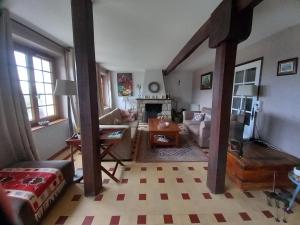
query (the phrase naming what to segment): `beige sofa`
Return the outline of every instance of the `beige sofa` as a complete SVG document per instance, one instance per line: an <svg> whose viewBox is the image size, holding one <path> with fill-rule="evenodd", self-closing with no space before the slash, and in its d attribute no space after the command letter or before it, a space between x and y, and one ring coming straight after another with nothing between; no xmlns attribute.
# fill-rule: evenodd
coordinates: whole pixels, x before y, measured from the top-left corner
<svg viewBox="0 0 300 225"><path fill-rule="evenodd" d="M120 144L113 149L113 153L121 159L124 160L131 160L132 158L132 150L133 143L134 143L138 125L138 121L136 120L131 122L125 121L124 121L122 117L121 110L118 108L104 115L99 118L99 124L100 128L126 128L126 131L124 135L125 135ZM105 159L111 159L108 155Z"/></svg>
<svg viewBox="0 0 300 225"><path fill-rule="evenodd" d="M211 108L207 108L203 107L201 111L184 111L183 114L183 123L185 127L189 132L192 137L198 144L201 148L208 148L209 146L210 137L211 117ZM230 130L229 139L233 139L239 142L243 142L244 120L244 116L233 116L232 114L230 124ZM194 114L200 112L205 114L203 120L199 121L193 121Z"/></svg>

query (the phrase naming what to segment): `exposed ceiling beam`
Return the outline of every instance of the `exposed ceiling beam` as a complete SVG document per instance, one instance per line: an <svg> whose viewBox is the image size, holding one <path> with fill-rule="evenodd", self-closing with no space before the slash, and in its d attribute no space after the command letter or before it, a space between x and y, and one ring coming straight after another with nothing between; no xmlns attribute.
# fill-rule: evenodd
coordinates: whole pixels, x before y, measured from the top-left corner
<svg viewBox="0 0 300 225"><path fill-rule="evenodd" d="M163 70L163 75L167 75L177 68L180 64L184 61L209 37L210 29L210 22L211 18L209 18L193 36L185 45L179 52L171 62L165 70ZM257 5L263 1L264 0L236 0L236 4L237 12L241 13L245 10L256 7Z"/></svg>

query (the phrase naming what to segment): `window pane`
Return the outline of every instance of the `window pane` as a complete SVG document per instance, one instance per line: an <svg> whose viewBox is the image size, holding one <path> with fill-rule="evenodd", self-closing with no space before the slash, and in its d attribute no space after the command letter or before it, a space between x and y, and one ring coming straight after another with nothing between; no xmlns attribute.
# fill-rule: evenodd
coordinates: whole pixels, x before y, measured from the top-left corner
<svg viewBox="0 0 300 225"><path fill-rule="evenodd" d="M27 108L27 112L29 120L32 121L33 117L32 116L32 112L31 108Z"/></svg>
<svg viewBox="0 0 300 225"><path fill-rule="evenodd" d="M47 72L43 72L44 78L44 82L48 83L52 83L51 74Z"/></svg>
<svg viewBox="0 0 300 225"><path fill-rule="evenodd" d="M28 77L27 68L18 66L17 68L18 72L19 80L21 80L28 81Z"/></svg>
<svg viewBox="0 0 300 225"><path fill-rule="evenodd" d="M17 65L26 67L26 55L23 53L16 51L14 51L16 63Z"/></svg>
<svg viewBox="0 0 300 225"><path fill-rule="evenodd" d="M29 82L25 81L20 81L20 83L21 89L23 94L30 94L29 87Z"/></svg>
<svg viewBox="0 0 300 225"><path fill-rule="evenodd" d="M33 65L34 69L41 70L42 70L41 59L36 57L32 57L33 61Z"/></svg>
<svg viewBox="0 0 300 225"><path fill-rule="evenodd" d="M38 95L38 105L41 106L45 106L46 104L46 95Z"/></svg>
<svg viewBox="0 0 300 225"><path fill-rule="evenodd" d="M244 75L244 71L240 71L236 73L235 76L235 83L242 83L243 81Z"/></svg>
<svg viewBox="0 0 300 225"><path fill-rule="evenodd" d="M46 95L46 101L47 105L52 105L53 103L53 96L51 95Z"/></svg>
<svg viewBox="0 0 300 225"><path fill-rule="evenodd" d="M249 126L250 124L251 114L249 113L245 113L245 124Z"/></svg>
<svg viewBox="0 0 300 225"><path fill-rule="evenodd" d="M245 82L255 82L256 72L256 68L253 68L246 70Z"/></svg>
<svg viewBox="0 0 300 225"><path fill-rule="evenodd" d="M31 102L30 95L24 95L24 98L27 109L28 108L32 107L31 106Z"/></svg>
<svg viewBox="0 0 300 225"><path fill-rule="evenodd" d="M52 85L50 84L45 84L45 93L48 94L52 94Z"/></svg>
<svg viewBox="0 0 300 225"><path fill-rule="evenodd" d="M253 99L251 98L247 98L246 103L246 111L251 111L252 109L252 103Z"/></svg>
<svg viewBox="0 0 300 225"><path fill-rule="evenodd" d="M51 106L47 106L47 110L48 116L53 116L54 114L54 107L52 104Z"/></svg>
<svg viewBox="0 0 300 225"><path fill-rule="evenodd" d="M239 97L234 97L233 99L232 108L237 109L241 108L240 107L241 102L241 98Z"/></svg>
<svg viewBox="0 0 300 225"><path fill-rule="evenodd" d="M46 60L42 60L42 64L43 70L44 71L50 72L50 62Z"/></svg>
<svg viewBox="0 0 300 225"><path fill-rule="evenodd" d="M43 82L43 77L42 72L38 70L34 70L35 80L35 82Z"/></svg>
<svg viewBox="0 0 300 225"><path fill-rule="evenodd" d="M43 107L39 107L39 114L40 118L48 117L47 116L47 110L46 106L41 106Z"/></svg>
<svg viewBox="0 0 300 225"><path fill-rule="evenodd" d="M240 85L234 85L234 95L236 95L237 90L239 86Z"/></svg>
<svg viewBox="0 0 300 225"><path fill-rule="evenodd" d="M45 94L44 85L43 83L37 83L36 81L36 88L37 94Z"/></svg>

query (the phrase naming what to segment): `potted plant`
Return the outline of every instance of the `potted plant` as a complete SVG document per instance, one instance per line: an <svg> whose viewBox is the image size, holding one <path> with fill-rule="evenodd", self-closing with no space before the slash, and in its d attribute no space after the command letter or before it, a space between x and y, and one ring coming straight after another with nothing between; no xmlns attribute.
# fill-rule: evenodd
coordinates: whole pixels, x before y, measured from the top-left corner
<svg viewBox="0 0 300 225"><path fill-rule="evenodd" d="M296 166L295 166L293 171L295 175L300 177L300 165Z"/></svg>

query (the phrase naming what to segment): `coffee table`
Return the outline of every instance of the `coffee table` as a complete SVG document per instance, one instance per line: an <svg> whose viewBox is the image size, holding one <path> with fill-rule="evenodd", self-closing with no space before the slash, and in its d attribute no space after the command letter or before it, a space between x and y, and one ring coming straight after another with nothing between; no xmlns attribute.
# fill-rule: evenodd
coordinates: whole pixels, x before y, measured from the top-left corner
<svg viewBox="0 0 300 225"><path fill-rule="evenodd" d="M171 124L167 127L160 127L159 124L160 120L158 119L153 119L153 118L148 120L149 130L149 143L151 147L152 148L156 146L166 146L179 147L180 145L180 134L179 136L180 129L176 123L172 122L169 123ZM168 142L163 142L159 140L159 137L166 137L167 140L168 138Z"/></svg>

